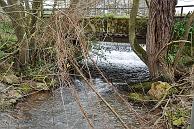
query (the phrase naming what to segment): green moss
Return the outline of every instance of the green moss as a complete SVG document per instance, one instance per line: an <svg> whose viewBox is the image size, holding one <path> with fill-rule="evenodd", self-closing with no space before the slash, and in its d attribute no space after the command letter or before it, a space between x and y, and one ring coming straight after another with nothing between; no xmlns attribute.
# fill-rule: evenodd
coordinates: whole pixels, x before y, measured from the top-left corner
<svg viewBox="0 0 194 129"><path fill-rule="evenodd" d="M25 94L29 93L33 90L29 83L22 83L20 86L20 90Z"/></svg>
<svg viewBox="0 0 194 129"><path fill-rule="evenodd" d="M153 99L149 96L138 93L130 93L128 96L129 100L135 101L136 102L140 102L152 100Z"/></svg>
<svg viewBox="0 0 194 129"><path fill-rule="evenodd" d="M0 23L0 32L13 32L14 31L12 27L11 22L3 21L1 22Z"/></svg>
<svg viewBox="0 0 194 129"><path fill-rule="evenodd" d="M140 82L142 83L130 84L129 83L129 88L130 88L136 91L136 92L141 91L148 91L151 87L152 82Z"/></svg>
<svg viewBox="0 0 194 129"><path fill-rule="evenodd" d="M189 116L189 114L186 109L175 107L177 108L173 111L167 111L165 114L168 118L171 122L172 120L172 123L173 125L178 127L186 124L188 116Z"/></svg>
<svg viewBox="0 0 194 129"><path fill-rule="evenodd" d="M13 107L13 103L9 102L10 101L0 100L0 111L5 111L3 110L9 109Z"/></svg>
<svg viewBox="0 0 194 129"><path fill-rule="evenodd" d="M178 126L180 126L184 124L185 122L185 118L183 117L179 117L181 118L177 118L173 120L173 125Z"/></svg>

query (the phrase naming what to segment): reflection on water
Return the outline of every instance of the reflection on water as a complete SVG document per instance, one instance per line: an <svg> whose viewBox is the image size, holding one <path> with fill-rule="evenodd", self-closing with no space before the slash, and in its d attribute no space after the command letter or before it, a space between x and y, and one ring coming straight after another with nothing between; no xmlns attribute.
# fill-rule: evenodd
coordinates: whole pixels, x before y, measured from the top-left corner
<svg viewBox="0 0 194 129"><path fill-rule="evenodd" d="M44 93L36 94L28 98L27 101L18 103L15 110L0 113L0 129L7 129L89 129L88 125L82 114L75 98L75 96L79 96L79 101L82 105L88 117L91 121L96 129L121 129L123 128L119 122L112 113L101 100L98 99L94 92L88 89L86 85L83 80L77 78L74 80L75 86L77 93L70 88L65 87L61 87L57 89L52 93ZM122 83L126 81L139 81L148 78L148 74L147 69L145 65L131 50L130 46L127 44L121 44L99 43L92 49L91 56L97 63L100 68L106 75L110 79L114 82ZM94 75L92 80L96 88L110 104L121 116L127 125L135 124L135 117L132 112L128 112L127 108L125 105L112 90L112 88L103 80L92 66L90 61L90 66L91 70L93 70L92 74ZM96 49L100 47L101 49L101 54L97 54L99 51ZM101 57L103 53L104 58Z"/></svg>

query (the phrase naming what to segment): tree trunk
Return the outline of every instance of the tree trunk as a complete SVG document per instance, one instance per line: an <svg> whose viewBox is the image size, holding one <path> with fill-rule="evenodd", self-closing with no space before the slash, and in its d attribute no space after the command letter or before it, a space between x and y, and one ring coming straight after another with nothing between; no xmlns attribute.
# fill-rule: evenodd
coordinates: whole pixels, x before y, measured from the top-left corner
<svg viewBox="0 0 194 129"><path fill-rule="evenodd" d="M19 45L19 61L21 66L23 66L30 61L29 46L33 47L34 49L34 39L32 35L35 33L36 29L36 25L38 20L39 14L41 12L43 4L43 0L33 0L32 3L32 10L30 14L26 13L25 14L25 10L31 11L30 10L29 0L25 0L24 3L25 3L25 7L23 7L22 2L21 4L20 0L0 0L0 5L11 20Z"/></svg>
<svg viewBox="0 0 194 129"><path fill-rule="evenodd" d="M33 66L36 61L36 55L37 51L36 50L36 46L35 37L33 36L35 33L37 29L36 25L37 26L38 17L39 18L43 15L41 14L42 12L43 0L33 0L32 3L32 11L30 24L29 29L30 27L29 34L29 48L31 49L30 52L30 61L32 62L30 62Z"/></svg>
<svg viewBox="0 0 194 129"><path fill-rule="evenodd" d="M16 0L7 0L7 4L4 0L0 0L0 4L5 12L10 18L12 22L12 26L14 27L15 34L17 38L19 45L19 63L23 65L27 63L29 59L29 55L28 50L29 49L28 44L26 38L25 25L26 27L25 20L25 15L24 8L20 3L20 1Z"/></svg>
<svg viewBox="0 0 194 129"><path fill-rule="evenodd" d="M30 29L30 34L33 34L34 33L36 29L36 25L39 15L40 14L41 16L40 12L41 14L41 10L43 5L41 4L43 4L43 0L33 0L32 5L32 11L31 20L30 27L31 31Z"/></svg>
<svg viewBox="0 0 194 129"><path fill-rule="evenodd" d="M154 78L158 79L161 78L169 81L173 81L174 79L174 74L173 69L169 67L166 63L167 48L165 49L158 55L158 53L166 44L170 42L171 36L172 27L174 19L175 12L175 8L177 3L177 0L151 0L150 4L149 13L149 17L147 33L146 46L146 48L148 56L148 65L151 76L154 80Z"/></svg>
<svg viewBox="0 0 194 129"><path fill-rule="evenodd" d="M137 43L135 30L136 24L136 17L138 12L139 6L139 0L133 0L133 4L132 9L130 13L129 29L129 39L131 46L133 50L143 62L147 64L147 55L145 50Z"/></svg>

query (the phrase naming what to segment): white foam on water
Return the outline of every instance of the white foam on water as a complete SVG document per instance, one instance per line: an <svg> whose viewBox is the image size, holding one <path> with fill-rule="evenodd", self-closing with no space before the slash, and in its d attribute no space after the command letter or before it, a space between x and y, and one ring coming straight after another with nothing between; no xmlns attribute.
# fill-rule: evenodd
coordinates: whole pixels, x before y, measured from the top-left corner
<svg viewBox="0 0 194 129"><path fill-rule="evenodd" d="M126 46L129 44L120 44L120 46L125 48L125 50L120 50L122 51L116 50L107 50L103 47L101 49L99 52L101 54L90 53L93 60L99 65L106 65L110 64L119 66L136 67L144 67L146 66L144 62L131 50L130 46ZM109 43L110 45L108 46L111 46L111 43ZM106 46L103 44L102 44L102 46ZM142 47L145 49L145 46ZM114 46L114 43L113 44Z"/></svg>

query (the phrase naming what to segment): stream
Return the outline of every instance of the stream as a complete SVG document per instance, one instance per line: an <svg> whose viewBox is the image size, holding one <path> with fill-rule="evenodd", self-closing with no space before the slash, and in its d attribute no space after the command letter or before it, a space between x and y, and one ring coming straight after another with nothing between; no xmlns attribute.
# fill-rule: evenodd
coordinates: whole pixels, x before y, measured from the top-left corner
<svg viewBox="0 0 194 129"><path fill-rule="evenodd" d="M76 92L69 88L61 86L57 89L52 92L43 92L36 94L32 95L25 101L17 104L15 109L4 112L0 112L0 129L89 129L87 121L84 117L82 112L84 110L88 118L94 127L96 129L123 129L123 128L120 122L115 116L107 107L97 95L86 86L87 84L81 79L75 77L74 82L77 90ZM131 83L140 82L148 79L149 75L148 70L146 66L136 55L131 49L130 44L122 43L116 43L101 42L94 44L90 53L91 57L96 63L97 65L107 78L113 85L117 87L125 90L125 87L127 87L127 83ZM107 84L97 70L90 61L87 61L92 75L92 80L94 84L96 89L103 97L118 113L122 119L128 126L133 125L137 126L139 123L136 122L136 117L133 113L129 111L124 103L113 90L113 88ZM145 49L144 45L141 46ZM125 95L124 91L122 95ZM80 108L79 103L82 107Z"/></svg>

